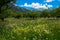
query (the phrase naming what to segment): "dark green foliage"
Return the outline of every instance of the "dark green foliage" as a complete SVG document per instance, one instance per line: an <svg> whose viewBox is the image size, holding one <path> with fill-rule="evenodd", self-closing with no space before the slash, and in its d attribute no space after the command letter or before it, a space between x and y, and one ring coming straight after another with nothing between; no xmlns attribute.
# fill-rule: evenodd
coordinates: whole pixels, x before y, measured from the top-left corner
<svg viewBox="0 0 60 40"><path fill-rule="evenodd" d="M12 1L16 2L14 1L16 0L0 0L0 16L1 14L0 19L3 20L4 20L4 17L2 16L5 16L4 13L5 15L4 11L7 10L8 6L8 2L9 3Z"/></svg>
<svg viewBox="0 0 60 40"><path fill-rule="evenodd" d="M42 17L50 17L51 16L50 12L46 9L42 11L41 16Z"/></svg>
<svg viewBox="0 0 60 40"><path fill-rule="evenodd" d="M60 17L60 7L57 8L52 10L51 12L51 16L54 17Z"/></svg>
<svg viewBox="0 0 60 40"><path fill-rule="evenodd" d="M1 11L2 11L2 14L0 14L0 18L3 20L3 19L8 17L20 18L20 17L29 17L34 19L34 18L38 18L38 17L57 17L58 18L60 17L60 7L50 10L45 9L41 11L31 11L23 8L19 8L20 7L14 6L13 4L12 7L10 7L9 9L7 8L7 10L5 10L5 8L2 7L1 6L2 10ZM14 10L15 7L15 10ZM18 9L16 10L16 9ZM11 5L10 5L11 6ZM4 7L5 7L5 6ZM13 6L14 6L14 7ZM18 8L19 8L19 9ZM12 9L13 9L13 10ZM18 11L17 10L18 10Z"/></svg>
<svg viewBox="0 0 60 40"><path fill-rule="evenodd" d="M50 18L42 18L44 19L40 18L33 20L27 20L27 18L18 19L14 18L5 18L5 19L4 23L3 21L0 21L0 40L60 40L60 18L58 21L57 19L53 20L54 19L50 20L48 19ZM2 25L3 23L4 25L5 26Z"/></svg>
<svg viewBox="0 0 60 40"><path fill-rule="evenodd" d="M60 17L60 7L50 10L45 9L41 11L30 11L30 10L29 11L23 8L19 9L19 10L16 7L13 8L13 7L12 8L7 8L8 7L7 4L14 0L5 0L3 1L3 0L0 0L0 18L1 20L0 20L0 40L60 40L60 19L49 19L49 18L41 18L41 17L56 17L56 18L59 18ZM12 8L16 10L12 10ZM24 17L26 17L24 18ZM16 19L16 18L18 18ZM5 3L5 4L4 4ZM7 9L6 8L7 8ZM16 9L15 8L16 8ZM17 10L16 9L17 9ZM17 11L18 10L18 11ZM40 17L40 18L39 18ZM21 18L21 19L20 19ZM34 20L33 19L34 19ZM2 21L3 20L3 21Z"/></svg>
<svg viewBox="0 0 60 40"><path fill-rule="evenodd" d="M41 11L28 11L22 12L16 11L9 9L5 10L4 13L4 14L1 15L1 19L3 17L5 17L3 18L10 17L18 18L23 17L29 17L35 19L33 18L44 17L49 17L47 18L52 17L54 17L59 18L60 16L60 7L50 10L45 9ZM24 10L24 9L23 8L23 10ZM2 15L3 15L5 16L3 16Z"/></svg>

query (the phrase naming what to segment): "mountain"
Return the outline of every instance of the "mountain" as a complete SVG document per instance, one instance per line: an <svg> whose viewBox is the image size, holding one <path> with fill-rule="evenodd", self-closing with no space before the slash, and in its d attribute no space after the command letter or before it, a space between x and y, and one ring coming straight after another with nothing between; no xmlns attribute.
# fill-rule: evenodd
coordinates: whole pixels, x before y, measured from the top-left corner
<svg viewBox="0 0 60 40"><path fill-rule="evenodd" d="M41 11L45 9L40 8L42 9L37 9L31 8L27 7L29 8L24 7L20 7L15 5L16 4L9 3L11 4L8 4L9 7L8 8L14 11L23 12L24 13L28 11ZM52 10L50 8L47 10Z"/></svg>
<svg viewBox="0 0 60 40"><path fill-rule="evenodd" d="M13 4L8 4L8 8L14 11L22 12L31 11L25 8L19 7Z"/></svg>

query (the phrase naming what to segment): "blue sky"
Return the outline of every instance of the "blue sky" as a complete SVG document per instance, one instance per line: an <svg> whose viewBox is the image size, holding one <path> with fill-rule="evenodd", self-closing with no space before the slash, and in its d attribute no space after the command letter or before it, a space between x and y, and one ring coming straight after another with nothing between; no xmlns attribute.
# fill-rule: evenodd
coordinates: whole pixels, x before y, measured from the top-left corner
<svg viewBox="0 0 60 40"><path fill-rule="evenodd" d="M16 2L17 6L27 8L31 8L38 9L42 8L46 9L51 8L55 8L59 6L60 6L60 0L17 0Z"/></svg>

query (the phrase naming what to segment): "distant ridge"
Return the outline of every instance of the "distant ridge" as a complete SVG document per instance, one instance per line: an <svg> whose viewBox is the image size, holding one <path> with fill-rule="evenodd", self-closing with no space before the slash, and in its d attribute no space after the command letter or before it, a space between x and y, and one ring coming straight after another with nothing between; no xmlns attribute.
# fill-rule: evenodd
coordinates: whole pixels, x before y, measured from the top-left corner
<svg viewBox="0 0 60 40"><path fill-rule="evenodd" d="M31 11L29 10L28 9L16 6L13 4L8 4L9 7L8 8L14 11L22 12Z"/></svg>

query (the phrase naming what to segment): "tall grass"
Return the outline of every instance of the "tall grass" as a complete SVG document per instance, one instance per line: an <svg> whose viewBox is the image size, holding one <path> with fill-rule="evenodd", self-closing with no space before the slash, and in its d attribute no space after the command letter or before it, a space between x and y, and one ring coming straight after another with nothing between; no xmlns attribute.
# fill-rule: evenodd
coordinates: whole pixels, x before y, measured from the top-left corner
<svg viewBox="0 0 60 40"><path fill-rule="evenodd" d="M5 25L0 25L0 40L60 40L60 19L55 19L41 18L32 19L30 18L22 18L18 19L14 18L5 18L5 21L3 22L1 21L0 23L3 23Z"/></svg>

